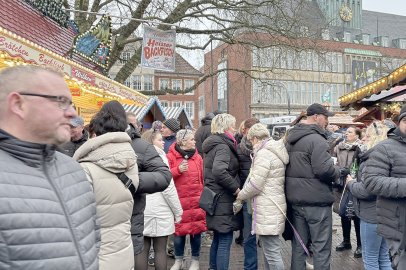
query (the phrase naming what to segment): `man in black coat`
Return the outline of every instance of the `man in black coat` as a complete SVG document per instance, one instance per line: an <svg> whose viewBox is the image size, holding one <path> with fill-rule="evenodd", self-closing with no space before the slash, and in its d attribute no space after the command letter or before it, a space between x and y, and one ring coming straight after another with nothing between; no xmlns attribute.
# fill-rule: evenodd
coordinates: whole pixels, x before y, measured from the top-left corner
<svg viewBox="0 0 406 270"><path fill-rule="evenodd" d="M391 255L393 269L406 269L406 256L405 252L406 242L406 105L401 110L399 117L399 127L389 130L387 139L376 145L367 162L365 173L365 185L367 190L372 194L377 195L377 219L378 223L377 232L385 238Z"/></svg>
<svg viewBox="0 0 406 270"><path fill-rule="evenodd" d="M139 185L135 194L133 194L134 203L131 224L131 231L134 250L134 255L141 254L143 247L144 213L146 199L145 194L150 193L161 192L167 188L172 178L171 172L155 149L153 145L143 140L137 130L130 124L127 132L130 136L132 140L132 146L137 156L137 162L139 173ZM135 258L135 269L137 269L137 255Z"/></svg>
<svg viewBox="0 0 406 270"><path fill-rule="evenodd" d="M325 129L328 124L328 117L334 115L321 105L316 103L311 105L307 108L307 119L289 130L287 140L287 148L289 155L290 162L286 169L286 181L285 185L287 202L291 205L292 213L292 222L301 237L304 244L312 240L314 269L321 270L325 270L330 269L331 250L332 240L332 211L331 206L334 201L334 197L332 189L332 183L339 177L339 168L334 166L333 161L329 152L329 146L326 140ZM292 255L291 270L301 270L306 268L305 264L306 256L302 244L294 237L292 240Z"/></svg>
<svg viewBox="0 0 406 270"><path fill-rule="evenodd" d="M84 121L82 117L78 116L70 120L71 130L71 139L68 143L62 144L58 150L59 151L71 157L73 157L73 156L77 149L87 141L89 136L87 131L84 128Z"/></svg>

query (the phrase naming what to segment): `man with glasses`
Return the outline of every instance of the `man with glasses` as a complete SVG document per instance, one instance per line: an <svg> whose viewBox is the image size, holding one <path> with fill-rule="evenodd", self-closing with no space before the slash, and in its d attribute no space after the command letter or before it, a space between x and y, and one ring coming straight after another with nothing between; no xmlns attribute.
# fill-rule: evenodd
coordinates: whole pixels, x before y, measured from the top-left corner
<svg viewBox="0 0 406 270"><path fill-rule="evenodd" d="M339 177L339 168L334 166L333 161L329 152L329 146L326 139L325 129L328 124L328 117L334 115L320 104L314 103L307 108L307 119L297 125L288 131L286 146L289 154L289 163L286 168L286 180L285 185L287 202L290 204L292 211L292 222L302 239L292 238L292 253L291 270L300 270L305 269L306 263L305 244L311 241L313 250L313 256L314 269L319 270L325 270L330 269L331 250L332 240L332 211L331 207L334 201L334 197L332 189L332 183Z"/></svg>
<svg viewBox="0 0 406 270"><path fill-rule="evenodd" d="M72 106L71 95L63 76L55 71L37 66L19 66L3 69L0 73L0 269L18 269L42 270L67 269L98 270L98 247L101 240L97 225L95 201L92 189L80 165L64 154L55 151L55 147L70 140L70 121L77 115Z"/></svg>

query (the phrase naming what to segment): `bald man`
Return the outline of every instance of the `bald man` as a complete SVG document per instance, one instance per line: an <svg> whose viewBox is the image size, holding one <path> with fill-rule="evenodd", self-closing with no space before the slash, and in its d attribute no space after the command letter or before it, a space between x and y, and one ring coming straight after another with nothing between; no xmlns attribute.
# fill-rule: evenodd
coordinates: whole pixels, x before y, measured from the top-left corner
<svg viewBox="0 0 406 270"><path fill-rule="evenodd" d="M85 174L80 165L64 154L55 151L55 147L70 140L70 121L77 115L72 106L71 94L61 73L36 66L17 66L0 70L0 269L9 269L18 270L22 269L39 270L69 269L94 270L98 269L98 249L100 236L96 222L96 211L94 195Z"/></svg>

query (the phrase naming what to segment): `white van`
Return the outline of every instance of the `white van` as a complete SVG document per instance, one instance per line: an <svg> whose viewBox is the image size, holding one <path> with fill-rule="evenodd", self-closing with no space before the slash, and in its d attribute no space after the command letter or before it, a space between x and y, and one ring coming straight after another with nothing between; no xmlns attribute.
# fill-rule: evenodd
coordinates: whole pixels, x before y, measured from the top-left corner
<svg viewBox="0 0 406 270"><path fill-rule="evenodd" d="M260 122L266 125L272 137L276 140L277 140L283 137L287 130L291 128L291 124L297 117L298 116L294 116L288 115L290 116L281 116L268 118L264 118L260 119Z"/></svg>

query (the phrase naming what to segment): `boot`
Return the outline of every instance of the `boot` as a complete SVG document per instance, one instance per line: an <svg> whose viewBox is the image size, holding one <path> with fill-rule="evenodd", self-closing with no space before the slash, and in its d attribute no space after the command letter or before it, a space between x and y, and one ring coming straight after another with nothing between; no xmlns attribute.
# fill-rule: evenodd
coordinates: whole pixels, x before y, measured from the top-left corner
<svg viewBox="0 0 406 270"><path fill-rule="evenodd" d="M339 244L336 248L336 251L339 251L350 250L352 247L350 242L343 241L343 242Z"/></svg>
<svg viewBox="0 0 406 270"><path fill-rule="evenodd" d="M199 270L199 261L194 259L192 259L191 262L189 269L190 270Z"/></svg>
<svg viewBox="0 0 406 270"><path fill-rule="evenodd" d="M171 270L179 270L183 269L183 259L175 259L175 263L174 264L170 269Z"/></svg>

